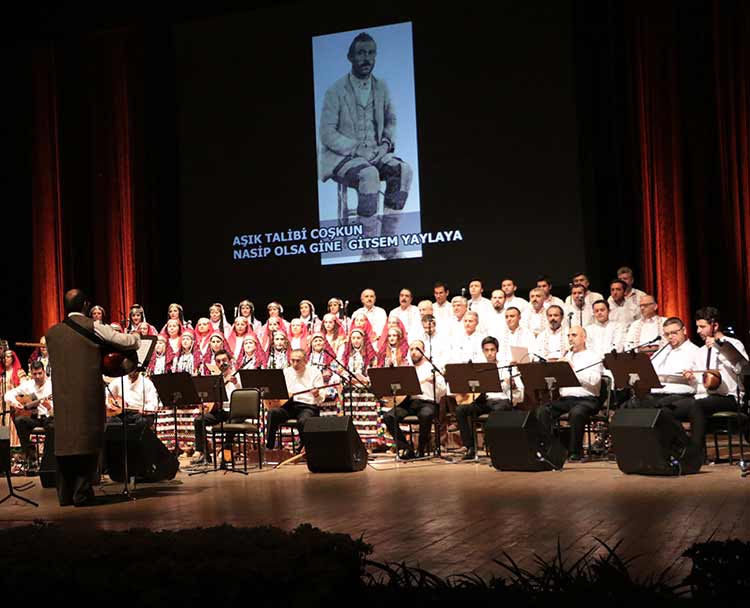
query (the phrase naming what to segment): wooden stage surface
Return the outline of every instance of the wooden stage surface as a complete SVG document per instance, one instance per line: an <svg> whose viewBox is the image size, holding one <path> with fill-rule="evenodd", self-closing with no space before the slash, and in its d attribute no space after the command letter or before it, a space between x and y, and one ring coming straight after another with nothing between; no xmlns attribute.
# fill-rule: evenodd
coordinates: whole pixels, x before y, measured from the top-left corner
<svg viewBox="0 0 750 608"><path fill-rule="evenodd" d="M404 561L442 575L475 571L483 575L505 573L491 561L506 552L523 566L532 566L534 553L550 559L555 554L558 538L565 556L575 559L601 539L611 546L622 539L621 555L641 555L632 568L638 574L657 572L676 561L675 574L686 574L689 563L679 555L695 541L736 537L750 540L750 477L741 479L738 467L725 464L705 466L699 474L678 478L626 476L610 461L568 464L561 472L524 473L496 471L484 463L444 464L438 461L397 464L388 462L358 473L334 474L310 474L304 464L253 472L248 476L219 473L190 477L182 472L171 482L137 486L137 501L80 508L57 506L54 490L43 490L35 477L35 486L22 494L41 503L38 509L12 499L0 506L0 527L23 525L38 520L74 527L80 525L114 529L137 527L173 529L229 523L239 526L273 525L288 529L306 521L325 530L360 535L375 546L375 560ZM106 482L98 493L118 494L123 486ZM0 494L6 495L5 483L0 480ZM21 485L27 478L14 478L15 485Z"/></svg>

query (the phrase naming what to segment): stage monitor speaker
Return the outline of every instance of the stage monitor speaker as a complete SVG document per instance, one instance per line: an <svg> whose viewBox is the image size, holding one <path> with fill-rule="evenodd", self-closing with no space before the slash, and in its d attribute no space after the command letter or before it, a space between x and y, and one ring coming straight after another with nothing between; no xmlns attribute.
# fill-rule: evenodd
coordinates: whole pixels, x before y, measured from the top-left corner
<svg viewBox="0 0 750 608"><path fill-rule="evenodd" d="M153 430L144 424L128 426L127 434L128 470L129 475L145 482L157 482L173 479L179 468L179 463L177 459L156 436ZM113 481L124 482L125 477L123 453L123 430L121 424L108 424L106 428L105 443L105 462L108 475Z"/></svg>
<svg viewBox="0 0 750 608"><path fill-rule="evenodd" d="M326 472L346 472L361 471L366 467L368 458L367 451L354 425L352 417L348 416L328 416L309 418L305 423L303 435L308 469L313 473Z"/></svg>
<svg viewBox="0 0 750 608"><path fill-rule="evenodd" d="M10 436L9 427L0 427L0 473L4 474L10 470Z"/></svg>
<svg viewBox="0 0 750 608"><path fill-rule="evenodd" d="M681 424L677 421L669 410L654 408L635 408L633 409L621 409L616 412L610 424L610 430L618 467L623 472L627 474L656 475L680 475L697 473L703 464L703 451L693 447Z"/></svg>
<svg viewBox="0 0 750 608"><path fill-rule="evenodd" d="M543 436L540 424L532 411L495 411L490 414L484 426L485 441L490 453L492 466L500 470L513 471L543 471L563 468L568 452L555 437L549 445L544 445L541 440Z"/></svg>

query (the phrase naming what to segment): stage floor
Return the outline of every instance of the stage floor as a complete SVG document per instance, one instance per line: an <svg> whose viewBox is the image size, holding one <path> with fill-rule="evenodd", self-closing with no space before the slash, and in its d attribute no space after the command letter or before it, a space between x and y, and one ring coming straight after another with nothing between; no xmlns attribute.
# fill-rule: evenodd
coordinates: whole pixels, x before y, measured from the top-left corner
<svg viewBox="0 0 750 608"><path fill-rule="evenodd" d="M750 478L741 478L737 465L706 465L699 474L678 478L625 476L612 461L569 464L560 472L523 473L494 471L487 463L444 464L438 461L397 464L388 462L358 473L338 474L311 474L303 463L276 469L253 470L249 476L219 473L190 477L182 471L172 482L137 486L136 501L85 508L58 507L54 490L41 489L38 478L28 478L36 484L22 494L41 503L39 509L12 499L0 506L0 526L7 527L45 521L73 527L81 525L113 529L137 527L172 529L228 523L239 526L273 525L290 529L306 521L325 530L360 535L375 546L374 559L417 564L441 576L473 571L486 575L505 573L491 561L506 552L522 565L532 567L535 553L551 559L559 541L565 557L576 558L601 540L612 546L622 540L621 555L640 556L632 570L640 574L658 572L676 561L675 574L684 576L690 563L679 556L693 542L734 537L750 539ZM116 496L123 486L107 482L97 492ZM14 485L22 485L26 478L14 478ZM5 483L0 481L0 494L5 495Z"/></svg>

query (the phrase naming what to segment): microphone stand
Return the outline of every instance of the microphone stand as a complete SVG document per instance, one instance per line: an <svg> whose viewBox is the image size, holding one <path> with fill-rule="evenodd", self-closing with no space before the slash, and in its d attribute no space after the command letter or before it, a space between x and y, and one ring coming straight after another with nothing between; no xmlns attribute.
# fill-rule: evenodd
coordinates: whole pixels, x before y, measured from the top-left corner
<svg viewBox="0 0 750 608"><path fill-rule="evenodd" d="M349 385L349 415L353 417L353 384L355 380L363 389L368 389L369 387L363 383L337 359L332 349L328 350L331 347L327 345L324 351L331 357L332 361L336 363L342 371L346 372L347 376L344 376L329 366L332 372L336 373L341 377L343 381Z"/></svg>
<svg viewBox="0 0 750 608"><path fill-rule="evenodd" d="M438 373L445 378L444 373L434 364L433 360L420 349L419 350L426 361L430 364L433 383L433 399L438 409L436 413L436 417L438 421L438 431L436 434L436 454L438 458L442 458L442 451L439 420L440 416L440 406L437 399L437 393L436 378ZM432 355L432 334L429 335L430 351Z"/></svg>

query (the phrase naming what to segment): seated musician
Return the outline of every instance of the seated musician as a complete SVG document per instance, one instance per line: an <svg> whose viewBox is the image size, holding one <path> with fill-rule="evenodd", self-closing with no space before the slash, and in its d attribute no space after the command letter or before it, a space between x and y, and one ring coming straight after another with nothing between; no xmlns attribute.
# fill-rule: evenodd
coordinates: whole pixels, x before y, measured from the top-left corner
<svg viewBox="0 0 750 608"><path fill-rule="evenodd" d="M742 341L724 335L721 329L721 313L716 307L704 307L697 311L695 316L697 332L704 341L704 345L697 351L692 368L709 370L698 383L695 398L706 416L725 411L737 411L738 385L741 391L742 387L737 368L720 352L719 347L726 342L732 345L743 358L748 359L748 355ZM691 371L686 376L691 377Z"/></svg>
<svg viewBox="0 0 750 608"><path fill-rule="evenodd" d="M137 425L144 424L153 428L158 407L158 395L151 380L135 370L122 379L116 378L109 383L107 390L107 424L120 423L125 419L128 425ZM123 410L122 387L123 380L125 391L124 398L125 404Z"/></svg>
<svg viewBox="0 0 750 608"><path fill-rule="evenodd" d="M6 392L4 398L9 407L15 411L14 422L20 442L23 456L26 461L28 469L34 469L36 461L35 451L30 439L31 431L37 427L44 427L47 431L51 426L53 421L52 398L52 383L46 374L45 367L41 360L31 362L31 378L25 380L18 386ZM35 406L34 401L38 401Z"/></svg>
<svg viewBox="0 0 750 608"><path fill-rule="evenodd" d="M206 427L213 426L229 420L229 411L231 394L239 386L239 380L234 374L235 370L232 364L232 354L226 350L220 350L214 354L214 364L221 374L227 398L220 406L215 403L203 403L207 410L203 416L199 415L194 419L195 442L195 452L190 460L191 464L202 464L206 462L211 462L211 456L209 452L203 452L206 446Z"/></svg>
<svg viewBox="0 0 750 608"><path fill-rule="evenodd" d="M474 436L472 431L471 422L474 417L498 410L512 410L512 406L507 393L482 393L471 403L466 403L458 406L455 413L461 437L462 443L467 450L463 460L470 460L475 458ZM500 366L501 362L497 360L499 344L497 339L491 335L482 340L482 350L487 362ZM507 386L507 374L503 374L503 370L499 370L502 382Z"/></svg>
<svg viewBox="0 0 750 608"><path fill-rule="evenodd" d="M290 399L281 407L270 410L268 415L267 448L273 449L279 426L290 419L296 419L300 438L300 444L304 446L304 427L307 419L321 415L318 405L323 401L323 390L324 384L321 372L317 367L306 364L307 355L303 349L295 349L291 351L290 360L291 365L283 370Z"/></svg>
<svg viewBox="0 0 750 608"><path fill-rule="evenodd" d="M563 413L568 413L571 431L568 450L570 460L581 460L582 446L585 425L597 411L601 385L602 367L597 353L586 348L587 333L581 326L573 326L567 332L570 349L563 358L568 361L574 370L581 386L577 387L560 388L560 398L537 408L536 415L548 440L552 437L554 423Z"/></svg>
<svg viewBox="0 0 750 608"><path fill-rule="evenodd" d="M407 396L401 403L387 412L383 418L386 427L395 440L397 449L405 452L401 455L404 460L413 459L416 455L401 430L398 422L409 415L416 415L419 420L418 456L424 456L429 440L432 423L437 411L439 399L446 393L444 380L441 374L435 374L435 384L433 384L433 371L432 367L423 356L425 346L420 340L411 342L409 354L416 371L423 392L418 395Z"/></svg>

